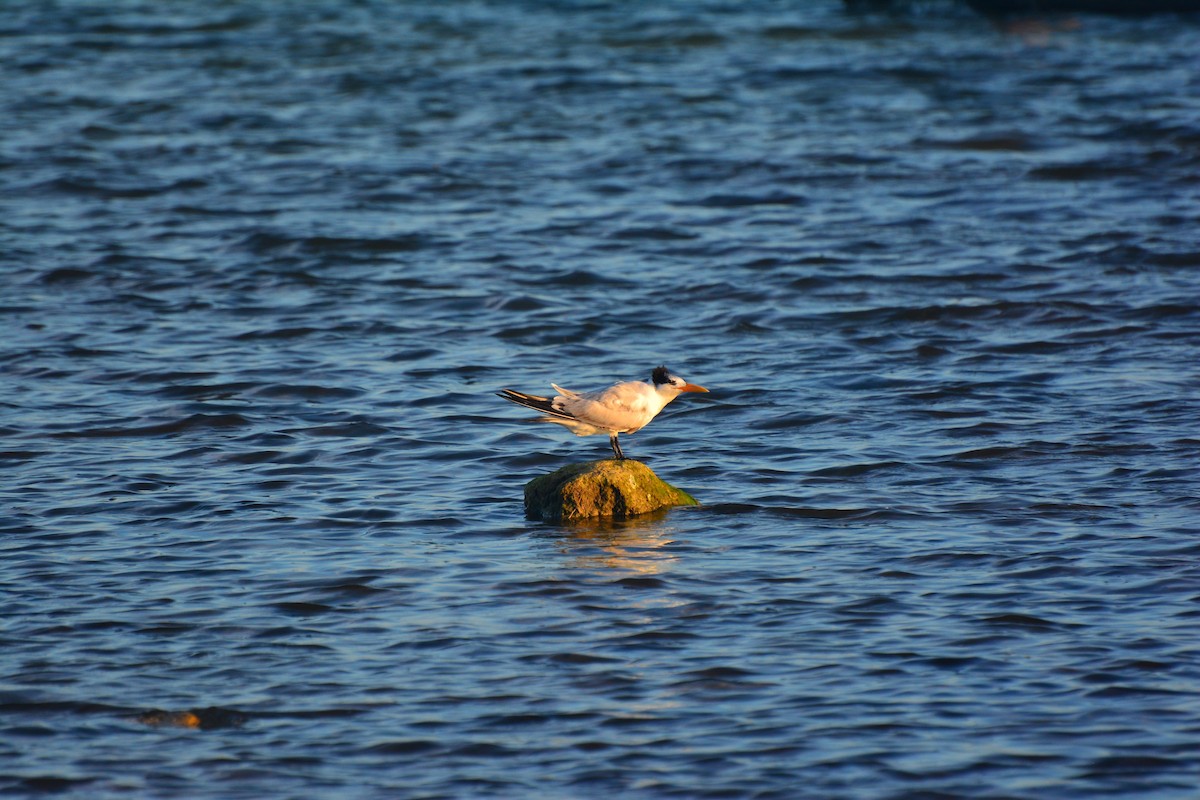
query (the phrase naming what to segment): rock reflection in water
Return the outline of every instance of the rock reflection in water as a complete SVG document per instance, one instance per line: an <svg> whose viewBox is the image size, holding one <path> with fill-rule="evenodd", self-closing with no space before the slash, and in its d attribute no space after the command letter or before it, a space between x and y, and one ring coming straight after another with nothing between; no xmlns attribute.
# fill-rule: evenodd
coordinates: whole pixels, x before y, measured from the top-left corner
<svg viewBox="0 0 1200 800"><path fill-rule="evenodd" d="M679 559L669 549L674 542L677 529L669 522L670 511L666 509L622 521L592 521L564 526L560 542L560 550L570 557L568 563L571 568L587 570L622 570L645 576L658 575L667 572Z"/></svg>

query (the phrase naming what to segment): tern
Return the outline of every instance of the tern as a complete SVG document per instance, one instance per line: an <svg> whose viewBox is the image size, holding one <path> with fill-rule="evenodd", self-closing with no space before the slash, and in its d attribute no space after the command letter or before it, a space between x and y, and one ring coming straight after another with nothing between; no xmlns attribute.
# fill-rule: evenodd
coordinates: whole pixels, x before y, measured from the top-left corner
<svg viewBox="0 0 1200 800"><path fill-rule="evenodd" d="M709 392L706 388L690 383L679 377L671 374L664 365L653 369L650 382L638 381L618 382L606 388L589 392L576 392L551 384L558 394L551 398L528 394L508 389L497 392L498 396L517 404L542 413L545 420L564 425L577 435L584 436L607 432L616 459L625 459L618 440L618 433L632 434L644 427L670 402L683 392Z"/></svg>

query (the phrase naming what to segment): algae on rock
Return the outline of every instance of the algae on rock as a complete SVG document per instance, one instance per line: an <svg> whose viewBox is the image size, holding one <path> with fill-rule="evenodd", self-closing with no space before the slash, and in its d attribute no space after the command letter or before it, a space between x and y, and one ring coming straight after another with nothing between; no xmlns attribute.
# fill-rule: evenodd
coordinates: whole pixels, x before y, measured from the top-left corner
<svg viewBox="0 0 1200 800"><path fill-rule="evenodd" d="M607 459L598 461L569 465L549 474L531 480L525 487L525 508L527 517L552 522L602 518L623 519L670 506L699 504L691 495L664 482L645 464L632 460Z"/></svg>

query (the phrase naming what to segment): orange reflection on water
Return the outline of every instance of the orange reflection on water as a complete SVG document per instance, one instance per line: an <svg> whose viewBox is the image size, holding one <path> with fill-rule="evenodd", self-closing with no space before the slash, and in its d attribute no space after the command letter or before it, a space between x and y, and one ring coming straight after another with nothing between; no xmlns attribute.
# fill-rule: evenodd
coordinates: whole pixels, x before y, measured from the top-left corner
<svg viewBox="0 0 1200 800"><path fill-rule="evenodd" d="M563 553L572 557L568 566L585 569L610 569L623 570L643 575L656 575L667 571L678 558L664 549L674 541L675 528L667 523L668 510L663 510L621 521L609 520L588 521L563 526L564 534L560 545Z"/></svg>

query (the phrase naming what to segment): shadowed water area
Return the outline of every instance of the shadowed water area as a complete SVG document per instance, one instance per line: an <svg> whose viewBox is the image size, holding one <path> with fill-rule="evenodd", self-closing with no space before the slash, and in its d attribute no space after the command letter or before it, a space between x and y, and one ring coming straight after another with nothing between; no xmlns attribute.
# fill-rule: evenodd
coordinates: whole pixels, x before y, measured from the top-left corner
<svg viewBox="0 0 1200 800"><path fill-rule="evenodd" d="M946 2L861 14L834 2L246 3L6 3L0 6L0 735L0 795L223 798L1194 798L1200 774L1200 23L1194 17L1064 18L999 25ZM622 447L704 504L618 524L565 527L525 521L521 489L532 477L609 454L606 437L576 438L493 396L501 386L536 392L644 378L660 363L712 392L681 397Z"/></svg>

